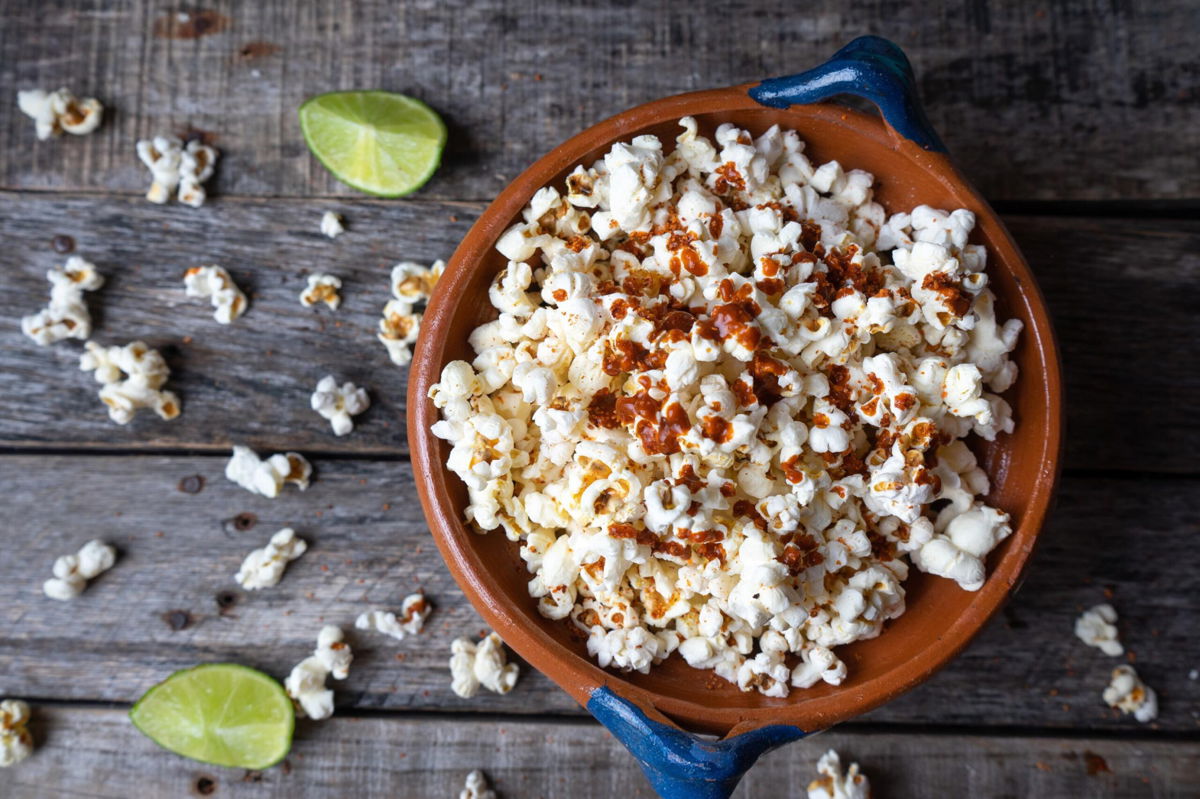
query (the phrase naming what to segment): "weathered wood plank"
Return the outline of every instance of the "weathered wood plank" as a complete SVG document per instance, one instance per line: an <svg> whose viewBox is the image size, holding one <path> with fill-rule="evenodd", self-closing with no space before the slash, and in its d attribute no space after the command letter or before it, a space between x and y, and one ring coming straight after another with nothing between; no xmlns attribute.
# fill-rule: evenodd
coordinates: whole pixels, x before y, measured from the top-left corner
<svg viewBox="0 0 1200 799"><path fill-rule="evenodd" d="M31 446L227 449L230 442L250 440L265 447L380 454L407 452L403 421L407 370L392 365L374 335L379 313L388 296L388 267L397 260L447 258L480 210L480 204L227 200L197 210L158 207L134 198L61 197L0 193L0 217L7 221L0 263L8 289L0 296L0 348L4 353L0 392L7 408L0 418L0 444ZM1200 223L1144 220L1014 217L1007 219L1041 281L1056 320L1066 368L1069 426L1067 467L1194 472L1200 427L1184 398L1200 391L1190 349L1200 324L1190 310L1200 303ZM44 305L49 290L43 272L64 259L49 244L60 233L74 237L79 253L93 260L110 281L88 300L96 322L94 340L119 344L138 338L163 348L185 407L181 417L168 423L149 416L123 428L110 422L96 396L94 379L77 369L78 342L41 349L21 334L16 320ZM181 277L187 266L222 263L253 297L248 313L228 328L215 324L206 301L185 298ZM329 372L369 388L375 404L348 437L334 438L327 423L309 409L308 397L319 378ZM301 308L296 297L313 270L342 276L344 304L337 314ZM334 242L320 235L316 224L326 208L344 211L350 230Z"/></svg>
<svg viewBox="0 0 1200 799"><path fill-rule="evenodd" d="M287 765L260 772L208 767L163 751L136 732L121 709L35 708L35 730L41 744L31 759L0 773L0 794L28 799L57 799L61 797L196 796L303 799L352 795L413 799L456 796L468 771L481 767L503 797L655 797L629 754L601 726L585 722L552 723L517 720L456 720L452 725L430 718L337 718L316 724L301 722ZM833 732L793 744L763 757L744 779L736 798L802 796L821 754L831 748L860 764L877 796L895 799L941 796L1086 796L1092 799L1193 797L1200 753L1193 742L1076 738L954 736L911 733L865 733Z"/></svg>
<svg viewBox="0 0 1200 799"><path fill-rule="evenodd" d="M483 629L438 556L417 504L408 463L318 459L314 485L303 495L290 489L276 501L253 496L223 479L221 458L0 456L0 482L6 494L6 557L0 561L0 693L46 698L129 702L176 669L204 661L237 660L282 677L311 650L320 624L345 625L357 657L349 680L336 684L339 708L473 712L577 714L583 712L546 679L526 667L516 690L504 697L486 693L466 702L450 693L447 663L451 639ZM1197 686L1187 675L1200 661L1200 609L1192 599L1200 588L1200 555L1194 545L1198 496L1192 479L1068 479L1025 585L1009 607L958 660L925 686L866 717L875 722L1126 729L1139 727L1102 704L1099 696L1116 661L1080 644L1071 633L1077 612L1112 595L1125 642L1145 679L1160 692L1162 711L1156 730L1195 731L1200 721ZM122 551L120 562L72 603L53 602L39 592L54 559L93 537L109 539ZM243 593L232 579L243 557L286 524L312 544L276 588ZM352 630L354 617L370 607L393 606L420 585L437 607L422 636L400 642ZM207 482L198 495L179 491L179 480L199 473ZM233 519L244 512L257 515L254 528L240 531Z"/></svg>
<svg viewBox="0 0 1200 799"><path fill-rule="evenodd" d="M1144 5L1066 2L1034 7L1021 3L897 4L883 0L807 3L802 14L787 0L653 4L538 3L531 0L279 5L214 1L178 21L179 6L159 0L128 0L91 6L60 0L35 4L7 2L0 37L0 87L6 99L21 88L66 86L100 96L113 109L102 131L86 139L34 144L32 127L9 100L0 105L0 187L139 192L147 181L132 149L134 139L164 131L204 130L225 153L213 189L224 195L310 196L347 193L307 154L294 111L307 96L340 88L383 88L413 93L443 113L452 131L445 165L423 196L456 199L489 199L521 169L565 138L611 114L661 96L801 71L826 58L855 34L870 32L890 37L906 48L918 72L929 115L968 173L992 199L1090 199L1193 198L1200 195L1200 176L1194 168L1200 121L1191 33L1200 25L1200 9L1185 0Z"/></svg>

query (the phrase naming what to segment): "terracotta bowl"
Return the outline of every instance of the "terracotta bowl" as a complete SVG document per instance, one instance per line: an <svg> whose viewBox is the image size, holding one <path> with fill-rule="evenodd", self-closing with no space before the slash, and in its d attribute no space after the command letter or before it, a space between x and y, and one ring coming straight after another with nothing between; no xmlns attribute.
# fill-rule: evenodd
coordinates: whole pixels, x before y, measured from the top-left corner
<svg viewBox="0 0 1200 799"><path fill-rule="evenodd" d="M961 651L1017 586L1047 512L1057 476L1062 427L1060 364L1046 308L1029 267L997 215L951 164L917 104L910 67L900 50L887 41L867 36L848 45L824 65L801 75L750 85L679 95L642 105L604 121L563 143L516 178L483 213L452 257L427 310L410 377L408 430L419 493L434 537L455 578L479 612L514 650L591 710L632 749L663 796L724 796L761 750L864 713L921 683ZM908 609L876 638L837 649L850 672L842 686L819 685L778 700L743 691L673 657L646 675L601 670L566 624L542 618L525 588L530 576L504 533L476 534L463 522L466 488L444 466L449 447L428 432L438 415L427 395L447 361L474 358L466 340L473 327L496 317L487 300L487 287L506 262L492 246L541 186L558 186L577 164L591 165L615 142L648 132L673 143L681 116L694 116L709 136L720 123L731 122L757 135L773 124L798 130L816 164L832 159L877 176L876 198L889 213L922 205L973 210L978 222L972 241L987 245L990 284L998 296L998 317L1018 317L1026 325L1013 357L1020 367L1020 379L1007 396L1014 409L1016 432L976 449L993 485L988 501L1012 514L1015 533L988 557L988 582L977 592L962 591L954 582L913 571L906 583ZM873 100L883 112L883 119L817 100L848 93ZM727 736L721 743L706 743L680 730Z"/></svg>

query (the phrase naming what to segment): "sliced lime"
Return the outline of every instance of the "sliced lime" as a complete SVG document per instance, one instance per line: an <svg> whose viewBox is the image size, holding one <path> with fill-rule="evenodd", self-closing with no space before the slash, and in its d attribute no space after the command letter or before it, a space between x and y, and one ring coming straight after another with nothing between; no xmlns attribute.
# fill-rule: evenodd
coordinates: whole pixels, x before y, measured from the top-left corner
<svg viewBox="0 0 1200 799"><path fill-rule="evenodd" d="M309 149L334 176L351 187L367 193L387 197L397 197L414 191L426 183L438 167L447 136L446 128L439 115L422 102L404 95L381 91L342 91L318 95L306 101L299 109L300 125Z"/></svg>
<svg viewBox="0 0 1200 799"><path fill-rule="evenodd" d="M281 761L290 749L295 720L293 705L278 681L256 670L236 664L221 663L202 665L177 672L150 689L131 709L130 718L139 731L164 748L189 758L209 764L258 770L267 768Z"/></svg>

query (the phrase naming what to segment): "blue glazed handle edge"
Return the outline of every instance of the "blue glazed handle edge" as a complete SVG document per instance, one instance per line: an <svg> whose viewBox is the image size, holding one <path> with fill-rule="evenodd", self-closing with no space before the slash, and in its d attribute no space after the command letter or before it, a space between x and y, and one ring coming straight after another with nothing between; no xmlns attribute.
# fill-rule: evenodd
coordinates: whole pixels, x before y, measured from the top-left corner
<svg viewBox="0 0 1200 799"><path fill-rule="evenodd" d="M603 685L593 690L586 707L626 748L638 761L652 786L662 799L728 799L744 774L761 755L784 744L804 737L806 733L791 725L769 725L724 740L710 741L649 717L641 709Z"/></svg>
<svg viewBox="0 0 1200 799"><path fill-rule="evenodd" d="M815 103L838 94L848 94L869 100L879 108L885 120L896 132L925 149L945 153L946 149L927 118L919 101L915 79L910 63L901 48L889 40L875 36L864 36L855 39L835 53L828 61L808 71L794 75L768 79L749 89L749 96L762 105L783 109L795 104Z"/></svg>

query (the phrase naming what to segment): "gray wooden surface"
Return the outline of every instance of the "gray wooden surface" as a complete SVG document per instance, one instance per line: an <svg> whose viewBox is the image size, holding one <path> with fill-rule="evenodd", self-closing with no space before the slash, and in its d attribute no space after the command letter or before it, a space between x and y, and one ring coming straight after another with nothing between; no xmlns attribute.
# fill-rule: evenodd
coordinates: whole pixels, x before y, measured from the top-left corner
<svg viewBox="0 0 1200 799"><path fill-rule="evenodd" d="M1196 340L1200 330L1200 176L1195 167L1200 125L1192 35L1200 25L1200 5L1182 0L1154 4L886 3L695 2L690 4L481 2L213 3L185 8L158 1L0 3L0 276L0 480L6 549L0 560L0 696L31 700L39 752L17 768L0 770L0 797L117 796L454 796L469 768L485 768L505 796L649 796L632 760L560 690L527 667L513 694L460 700L448 690L449 641L483 629L437 555L416 503L404 429L405 370L392 366L373 335L393 261L444 259L504 182L559 141L607 115L658 96L805 69L860 32L882 33L904 45L918 72L931 118L968 174L997 203L1034 268L1054 314L1068 381L1068 441L1061 495L1023 588L966 652L923 687L857 721L764 758L738 796L801 795L820 753L830 745L861 762L881 796L1194 797L1200 778L1200 642L1200 578ZM402 642L350 633L357 659L330 723L302 723L289 765L257 774L203 767L156 749L124 721L126 706L171 671L203 661L239 660L281 677L308 652L321 623L349 624L366 607L391 605L421 586L437 607L422 636ZM444 114L452 132L443 169L414 199L366 200L337 183L306 153L294 107L318 91L375 86L417 94ZM16 320L44 305L54 236L68 235L109 281L90 301L99 343L144 339L165 353L185 412L170 424L148 417L122 428L108 422L73 342L40 349L20 334ZM201 209L150 206L132 140L162 131L209 136L223 151L209 204ZM1070 629L1079 610L1106 599L1117 605L1129 657L1160 695L1160 720L1140 726L1099 701L1112 660L1076 642ZM41 143L10 100L17 89L63 85L102 97L112 109L96 135ZM266 501L223 480L224 456L232 442L309 453L317 472L311 490ZM94 536L120 547L120 563L69 605L39 595L53 559ZM245 554L287 524L313 544L275 590L244 593L231 578ZM252 296L248 314L230 327L217 326L206 303L183 297L181 275L188 266L220 262ZM374 407L341 439L306 404L315 382L328 372L368 387ZM317 270L343 277L345 304L336 315L299 306L305 275ZM317 232L325 209L345 214L349 232L332 242ZM187 494L179 482L203 475L203 491Z"/></svg>

